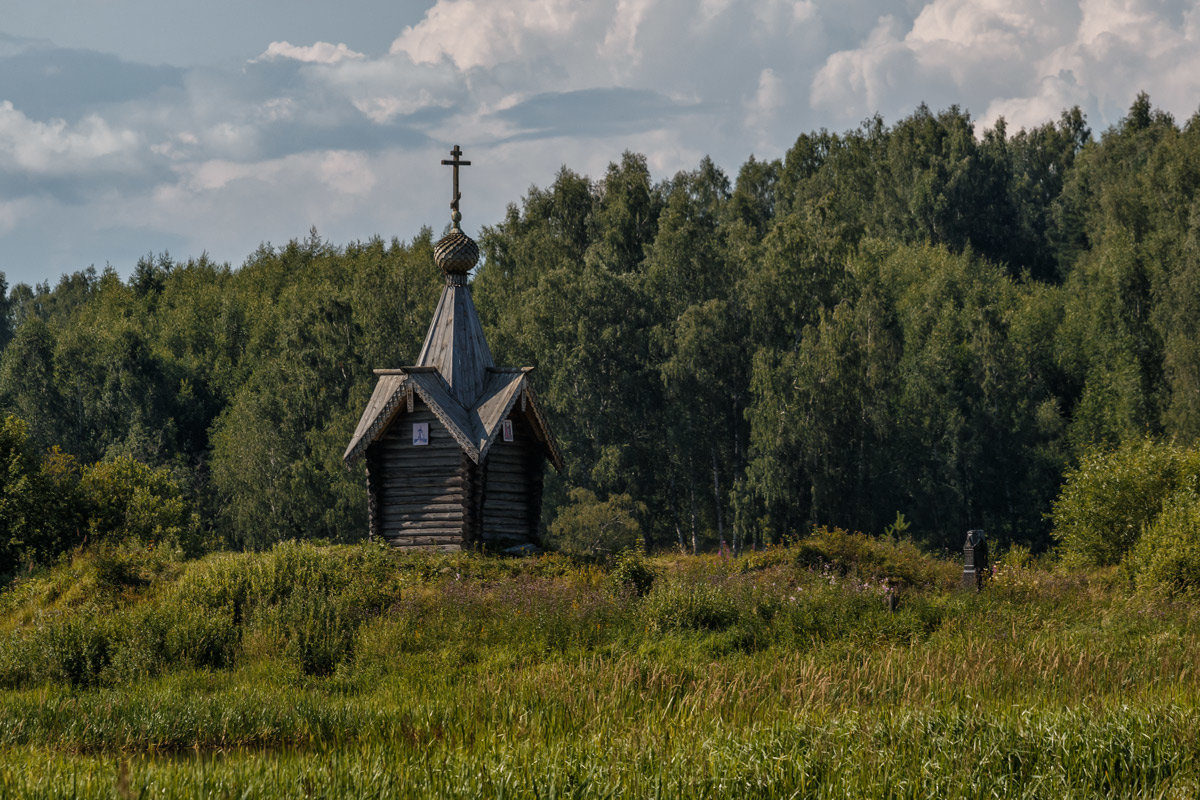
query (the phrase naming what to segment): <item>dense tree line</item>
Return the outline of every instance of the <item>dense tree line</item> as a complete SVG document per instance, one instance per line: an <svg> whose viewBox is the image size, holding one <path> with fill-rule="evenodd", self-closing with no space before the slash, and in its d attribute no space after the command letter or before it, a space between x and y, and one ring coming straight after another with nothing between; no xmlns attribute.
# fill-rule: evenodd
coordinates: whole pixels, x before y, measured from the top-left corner
<svg viewBox="0 0 1200 800"><path fill-rule="evenodd" d="M628 495L652 544L750 546L832 523L876 533L904 528L933 546L956 546L965 528L981 526L1036 548L1048 543L1048 513L1066 470L1090 450L1153 434L1190 445L1200 432L1200 118L1181 125L1142 95L1119 124L1094 137L1078 108L1041 127L1010 134L1002 121L980 134L965 111L921 109L890 127L876 117L851 132L803 134L780 161L748 160L732 180L711 162L655 183L643 157L628 153L595 181L564 168L549 187L534 187L481 237L485 259L473 281L476 303L498 361L537 366L536 381L568 461L566 474L549 480L546 521L572 498ZM172 472L194 501L211 539L252 548L292 536L352 540L365 532L364 482L339 459L373 383L370 368L414 361L440 287L427 229L408 242L377 240L337 248L317 238L260 248L237 270L202 259L145 258L125 282L113 271L83 270L50 285L12 287L0 316L0 404L27 423L29 440L44 451L56 444L85 463L128 457Z"/></svg>

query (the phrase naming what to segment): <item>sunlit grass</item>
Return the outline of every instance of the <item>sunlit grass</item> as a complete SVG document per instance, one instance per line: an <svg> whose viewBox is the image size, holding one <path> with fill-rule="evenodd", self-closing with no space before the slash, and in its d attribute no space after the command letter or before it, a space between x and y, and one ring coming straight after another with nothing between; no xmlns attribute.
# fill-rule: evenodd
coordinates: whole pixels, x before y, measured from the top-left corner
<svg viewBox="0 0 1200 800"><path fill-rule="evenodd" d="M980 596L952 589L956 567L897 548L863 555L860 543L829 535L814 558L813 542L740 559L661 557L650 562L659 577L640 599L598 568L558 559L499 561L473 556L412 556L360 548L285 547L260 555L216 556L167 571L107 605L37 608L46 588L67 573L41 575L38 593L17 585L2 602L9 629L0 641L0 786L12 796L730 797L1191 797L1199 790L1200 611L1191 603L1133 594L1116 573L1075 574L1028 568L1006 572ZM224 660L198 658L206 649L179 638L213 636ZM79 642L105 655L65 671Z"/></svg>

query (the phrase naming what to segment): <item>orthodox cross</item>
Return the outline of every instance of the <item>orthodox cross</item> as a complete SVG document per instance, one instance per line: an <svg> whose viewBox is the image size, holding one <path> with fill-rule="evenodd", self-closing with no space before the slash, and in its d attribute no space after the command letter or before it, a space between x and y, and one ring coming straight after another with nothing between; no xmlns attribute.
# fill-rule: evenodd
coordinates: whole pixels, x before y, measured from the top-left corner
<svg viewBox="0 0 1200 800"><path fill-rule="evenodd" d="M456 216L460 218L459 205L459 201L461 197L459 190L459 167L470 165L471 161L461 160L460 157L463 153L457 143L451 151L452 160L441 160L441 165L449 165L453 167L453 196L451 204L452 216L456 224L458 220Z"/></svg>

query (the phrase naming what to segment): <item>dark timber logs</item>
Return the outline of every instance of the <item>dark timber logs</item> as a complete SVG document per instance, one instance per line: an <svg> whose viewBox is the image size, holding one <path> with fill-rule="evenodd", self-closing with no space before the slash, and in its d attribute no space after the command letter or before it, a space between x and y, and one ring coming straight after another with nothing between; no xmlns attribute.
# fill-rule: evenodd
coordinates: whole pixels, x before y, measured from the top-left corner
<svg viewBox="0 0 1200 800"><path fill-rule="evenodd" d="M423 402L416 399L412 413L401 413L380 439L368 448L368 466L374 465L377 476L373 481L377 522L374 532L396 545L436 544L440 546L462 545L464 532L462 457L459 446L442 424ZM427 444L414 444L413 425L426 425Z"/></svg>
<svg viewBox="0 0 1200 800"><path fill-rule="evenodd" d="M406 395L386 428L365 450L368 473L368 506L371 537L403 547L435 547L448 550L473 545L496 549L538 542L543 469L546 457L533 420L514 403L506 418L511 424L511 441L506 441L502 423L497 425L497 435L479 465L462 448L458 440L420 395L413 398L410 412Z"/></svg>

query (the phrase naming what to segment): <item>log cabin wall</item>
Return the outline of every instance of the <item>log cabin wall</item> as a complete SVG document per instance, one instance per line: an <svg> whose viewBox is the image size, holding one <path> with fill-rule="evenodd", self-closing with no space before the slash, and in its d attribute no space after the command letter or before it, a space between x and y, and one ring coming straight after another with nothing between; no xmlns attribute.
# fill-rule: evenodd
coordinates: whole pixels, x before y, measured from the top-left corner
<svg viewBox="0 0 1200 800"><path fill-rule="evenodd" d="M540 520L541 484L544 457L531 425L519 411L514 410L509 417L513 424L514 442L505 442L500 436L494 441L485 459L482 504L482 535L484 542L495 550L528 543L539 544L538 528Z"/></svg>
<svg viewBox="0 0 1200 800"><path fill-rule="evenodd" d="M465 524L470 521L465 507L472 476L463 463L468 460L451 434L419 398L415 398L412 413L399 413L386 432L367 450L373 507L372 534L396 546L459 550L464 545ZM413 423L428 423L429 445L412 445Z"/></svg>

